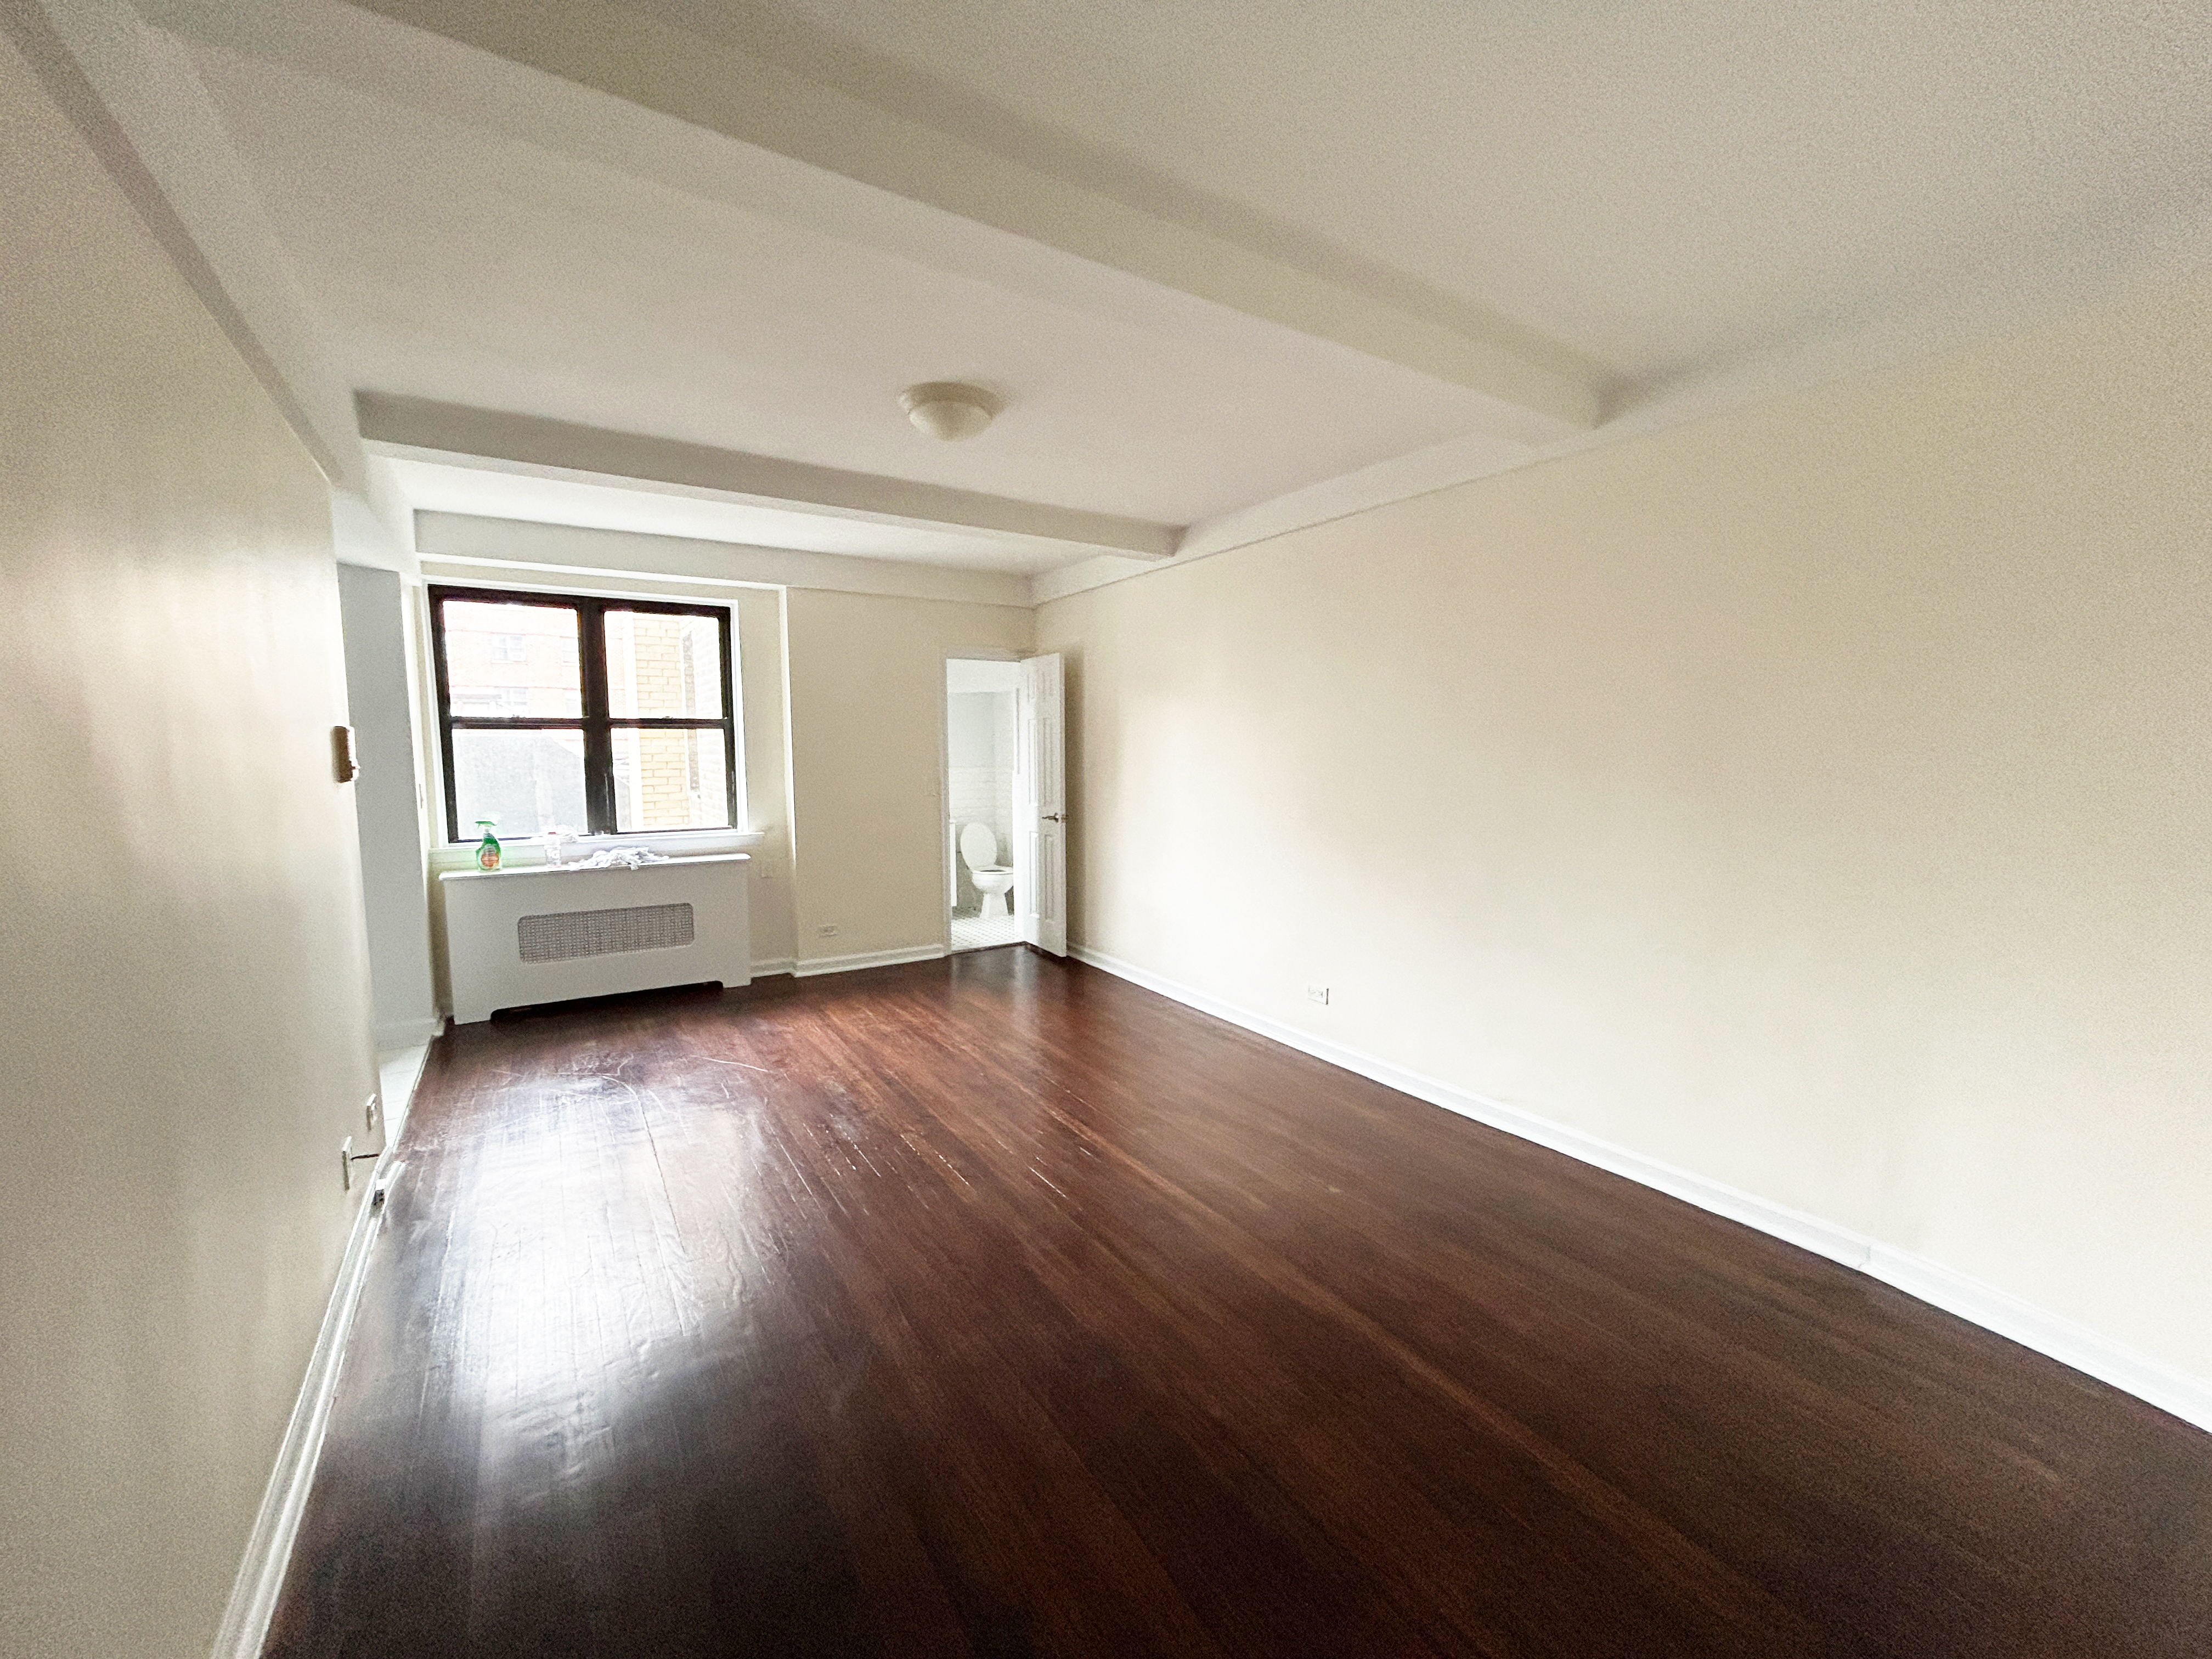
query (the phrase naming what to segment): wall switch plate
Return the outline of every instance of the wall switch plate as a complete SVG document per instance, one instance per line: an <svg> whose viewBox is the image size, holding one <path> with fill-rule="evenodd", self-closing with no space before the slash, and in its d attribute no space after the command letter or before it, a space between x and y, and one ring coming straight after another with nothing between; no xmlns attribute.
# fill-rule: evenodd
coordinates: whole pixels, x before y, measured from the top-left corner
<svg viewBox="0 0 2212 1659"><path fill-rule="evenodd" d="M1330 1000L1330 990L1328 987L1309 985L1306 989L1306 995L1310 1001L1325 1006L1328 1004Z"/></svg>
<svg viewBox="0 0 2212 1659"><path fill-rule="evenodd" d="M340 1152L342 1188L346 1191L350 1191L351 1164L353 1160L353 1139L349 1135L341 1142Z"/></svg>
<svg viewBox="0 0 2212 1659"><path fill-rule="evenodd" d="M381 1108L379 1096L374 1095L368 1097L365 1109L365 1128L368 1134L373 1136L377 1135Z"/></svg>

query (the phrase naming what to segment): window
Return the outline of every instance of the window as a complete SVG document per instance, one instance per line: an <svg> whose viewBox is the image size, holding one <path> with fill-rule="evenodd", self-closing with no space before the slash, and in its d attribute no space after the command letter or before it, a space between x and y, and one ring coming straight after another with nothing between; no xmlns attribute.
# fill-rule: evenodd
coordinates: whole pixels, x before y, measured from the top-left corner
<svg viewBox="0 0 2212 1659"><path fill-rule="evenodd" d="M728 828L738 824L738 779L730 612L717 607L434 586L429 591L444 769L447 839L459 843L477 839L477 822L490 817L501 836L532 836L556 825L597 834Z"/></svg>
<svg viewBox="0 0 2212 1659"><path fill-rule="evenodd" d="M459 715L520 716L529 714L529 687L521 685L475 686L455 693L453 712Z"/></svg>

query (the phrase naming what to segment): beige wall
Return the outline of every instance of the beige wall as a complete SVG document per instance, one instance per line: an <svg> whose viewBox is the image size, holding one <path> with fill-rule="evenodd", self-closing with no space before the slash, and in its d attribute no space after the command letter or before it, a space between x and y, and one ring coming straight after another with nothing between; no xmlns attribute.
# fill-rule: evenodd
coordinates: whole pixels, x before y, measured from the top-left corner
<svg viewBox="0 0 2212 1659"><path fill-rule="evenodd" d="M624 592L735 605L747 815L766 838L754 851L751 917L752 959L763 972L787 972L789 963L941 944L945 935L940 762L944 657L1028 648L1034 614L1025 607L797 588L712 588L651 576L537 568L514 572L517 583L561 591ZM598 549L617 548L641 572L651 570L670 545L667 538L594 532ZM499 585L507 578L493 566L449 566L431 556L424 562L428 580Z"/></svg>
<svg viewBox="0 0 2212 1659"><path fill-rule="evenodd" d="M407 596L400 575L389 570L341 563L337 571L344 638L346 695L361 771L352 789L363 883L363 908L370 958L373 1034L379 1048L404 1047L428 1041L436 1030L436 995L431 973L428 909L424 898L423 799L416 767L417 732L411 710Z"/></svg>
<svg viewBox="0 0 2212 1659"><path fill-rule="evenodd" d="M794 804L797 942L800 961L940 944L945 938L945 863L941 781L944 659L967 650L1027 650L1031 641L1034 613L1024 608L793 589L786 593Z"/></svg>
<svg viewBox="0 0 2212 1659"><path fill-rule="evenodd" d="M345 717L327 491L303 449L14 52L0 44L0 1649L26 1656L204 1656L212 1638L307 1363L356 1200L341 1191L336 1152L374 1088L352 801L331 779L327 728Z"/></svg>
<svg viewBox="0 0 2212 1659"><path fill-rule="evenodd" d="M783 667L783 592L772 589L742 590L734 603L747 827L763 831L764 839L752 852L754 879L749 911L752 961L757 965L787 963L793 955L791 869L791 835Z"/></svg>
<svg viewBox="0 0 2212 1659"><path fill-rule="evenodd" d="M2212 280L2169 288L2024 337L1475 483L1045 605L1038 647L1070 655L1074 923L1080 942L1260 1013L1917 1251L2200 1375L2212 1377Z"/></svg>

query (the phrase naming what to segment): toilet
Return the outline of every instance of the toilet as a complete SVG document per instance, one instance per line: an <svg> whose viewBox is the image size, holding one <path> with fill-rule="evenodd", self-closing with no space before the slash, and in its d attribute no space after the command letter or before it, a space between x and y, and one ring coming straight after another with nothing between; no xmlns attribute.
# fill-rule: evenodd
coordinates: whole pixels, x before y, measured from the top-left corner
<svg viewBox="0 0 2212 1659"><path fill-rule="evenodd" d="M999 848L994 830L981 821L969 823L960 831L958 844L961 857L981 897L978 915L983 917L1005 917L1010 914L1006 896L1014 879L1014 871L997 864Z"/></svg>

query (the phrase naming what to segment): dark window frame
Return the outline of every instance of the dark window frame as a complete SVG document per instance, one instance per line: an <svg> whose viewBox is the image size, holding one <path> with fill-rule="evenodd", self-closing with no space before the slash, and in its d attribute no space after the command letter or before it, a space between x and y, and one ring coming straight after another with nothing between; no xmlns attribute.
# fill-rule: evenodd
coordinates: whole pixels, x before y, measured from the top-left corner
<svg viewBox="0 0 2212 1659"><path fill-rule="evenodd" d="M448 845L465 845L477 837L460 833L453 747L454 730L573 730L582 735L586 832L596 836L728 833L740 829L732 615L728 606L434 584L428 587ZM576 613L582 713L576 716L495 716L453 714L448 672L444 605L447 600L500 605L532 605ZM722 717L617 717L611 714L608 682L605 617L609 611L714 618L720 639ZM721 730L724 738L729 830L617 830L612 733L623 730Z"/></svg>

